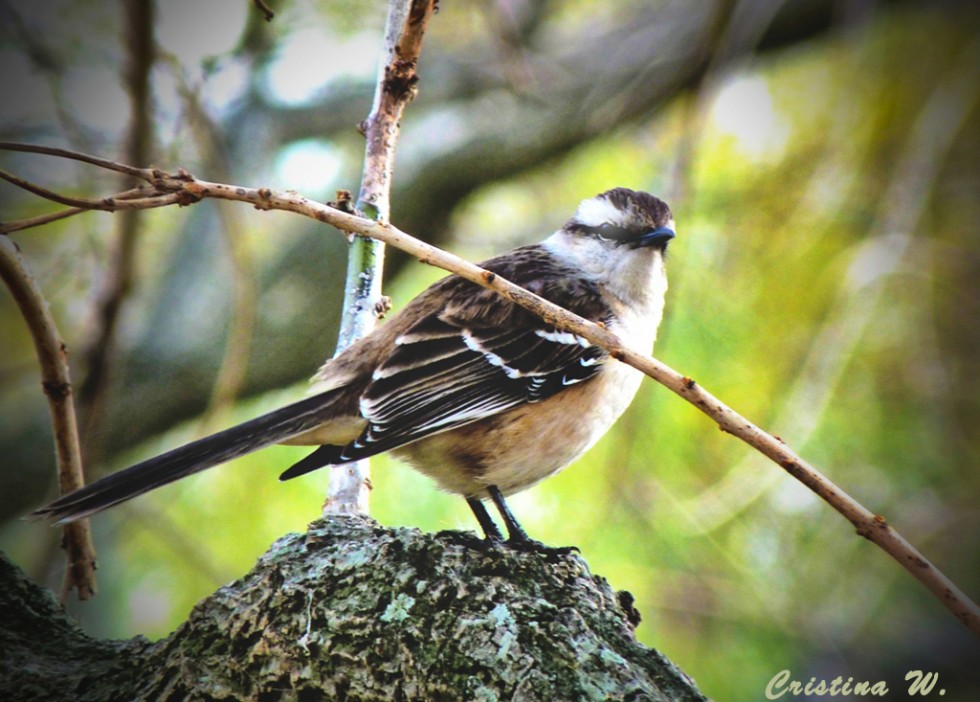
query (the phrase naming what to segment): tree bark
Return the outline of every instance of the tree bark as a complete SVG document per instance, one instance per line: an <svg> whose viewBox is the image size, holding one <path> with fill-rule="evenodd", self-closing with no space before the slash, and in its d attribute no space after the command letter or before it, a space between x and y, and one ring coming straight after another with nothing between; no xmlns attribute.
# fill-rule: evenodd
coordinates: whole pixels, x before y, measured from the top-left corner
<svg viewBox="0 0 980 702"><path fill-rule="evenodd" d="M153 644L140 636L128 641L92 640L69 621L49 593L32 583L5 558L0 559L0 607L5 614L0 629L0 696L6 700L346 700L706 700L689 678L660 653L637 642L632 631L638 621L629 593L617 593L576 554L529 554L487 545L468 532L426 534L414 529L387 529L364 517L336 517L314 522L305 534L289 534L276 542L247 575L197 604L187 621L168 637Z"/></svg>

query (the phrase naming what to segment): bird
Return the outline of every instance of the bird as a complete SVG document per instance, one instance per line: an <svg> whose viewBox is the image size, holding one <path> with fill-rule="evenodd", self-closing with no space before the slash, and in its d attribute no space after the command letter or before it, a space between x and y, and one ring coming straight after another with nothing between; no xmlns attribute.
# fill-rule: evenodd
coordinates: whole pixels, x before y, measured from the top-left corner
<svg viewBox="0 0 980 702"><path fill-rule="evenodd" d="M465 497L488 542L505 544L517 549L538 547L511 512L504 498L534 485L571 464L605 434L633 400L643 375L582 337L557 328L499 294L451 274L424 290L388 321L323 364L315 374L307 398L123 469L64 496L28 515L64 524L83 518L162 486L272 444L310 445L319 447L283 472L279 479L288 480L326 466L350 462L388 451L434 480L440 488ZM652 351L664 308L667 281L664 259L676 230L669 205L651 194L618 186L581 202L567 223L539 243L520 247L480 263L481 267L616 333L630 349ZM484 504L493 502L507 531L506 540Z"/></svg>

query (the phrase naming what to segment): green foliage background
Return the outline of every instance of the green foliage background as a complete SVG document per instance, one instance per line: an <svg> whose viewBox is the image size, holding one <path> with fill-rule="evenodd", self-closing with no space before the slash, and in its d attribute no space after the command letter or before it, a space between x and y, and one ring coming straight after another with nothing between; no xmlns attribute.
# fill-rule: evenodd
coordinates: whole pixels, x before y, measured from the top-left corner
<svg viewBox="0 0 980 702"><path fill-rule="evenodd" d="M870 509L882 514L966 591L978 597L978 451L980 447L978 188L978 27L976 14L953 5L914 4L874 15L872 21L757 58L709 79L698 93L683 93L660 110L469 195L452 209L446 246L474 260L542 236L564 222L579 200L618 184L659 193L673 204L679 235L670 247L668 312L654 354L785 440ZM549 544L577 544L593 570L635 595L644 620L637 636L667 654L718 700L760 699L770 677L786 668L797 678L884 680L897 692L908 669L939 670L947 699L977 699L976 642L921 586L820 501L651 380L613 431L571 469L512 500L528 532ZM276 446L94 518L100 557L98 598L70 607L97 636L164 636L185 618L196 601L245 571L274 539L317 518L327 474L279 485L274 476L305 450ZM227 327L232 273L207 203L190 210L152 212L140 244L139 283L121 329L124 351L149 331L158 357L179 358L195 335ZM44 288L70 347L81 345L106 258L111 217L93 214L14 235ZM274 357L295 345L327 357L306 328L333 325L336 303L326 291L312 315L277 265L312 227L283 215L242 212L243 238L264 281L258 314L276 331L255 339L251 354ZM430 530L475 528L466 505L388 457L373 461L372 513L382 524ZM1 295L0 421L13 428L44 411L28 339L7 296ZM11 508L0 545L36 576L56 583L60 561L46 526L19 522ZM488 30L484 15L462 3L443 3L424 51L447 51ZM115 11L89 4L82 20L91 34L66 49L76 60L105 68L114 61ZM254 142L248 168L230 174L232 181L281 187L281 147L220 118L222 129ZM198 435L201 423L190 421L108 457L102 469L115 469ZM160 165L197 167L186 120L162 115ZM243 399L211 421L221 425L248 418L301 396L302 383ZM15 159L31 176L88 194L109 192L104 181L80 181L77 168ZM397 175L412 174L415 154L442 138L409 108ZM387 285L396 309L441 273L410 261ZM333 142L338 174L310 196L329 197L337 186L356 189L360 147ZM10 497L37 504L43 496L10 477L52 473L52 464L0 463ZM359 24L344 3L322 9L324 22L344 16L339 35L378 32L384 4L371 3L372 16ZM174 326L155 305L187 284L196 314ZM50 209L4 186L0 220L12 220ZM273 56L311 15L287 6L266 49ZM568 3L548 18L560 33L597 9L591 2ZM85 128L85 150L115 154L118 130ZM48 73L52 100L37 109L54 126L64 87ZM326 249L318 281L343 271L342 248ZM775 120L758 145L738 129L768 115ZM12 31L0 47L4 62L19 60L24 48ZM203 65L234 61L235 46ZM156 356L143 356L144 372L152 375ZM23 123L9 117L5 135Z"/></svg>

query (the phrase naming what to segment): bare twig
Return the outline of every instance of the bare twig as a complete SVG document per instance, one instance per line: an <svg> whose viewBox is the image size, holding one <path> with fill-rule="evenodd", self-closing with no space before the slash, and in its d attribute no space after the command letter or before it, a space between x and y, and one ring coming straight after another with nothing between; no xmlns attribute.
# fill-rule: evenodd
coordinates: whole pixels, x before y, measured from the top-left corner
<svg viewBox="0 0 980 702"><path fill-rule="evenodd" d="M42 198L70 207L91 210L114 210L113 204L104 200L93 200L81 198L76 198L56 193L44 187L0 169L0 178L18 187Z"/></svg>
<svg viewBox="0 0 980 702"><path fill-rule="evenodd" d="M86 208L70 208L68 209L59 211L27 219L8 222L0 222L0 235L14 232L40 226L85 212L90 211Z"/></svg>
<svg viewBox="0 0 980 702"><path fill-rule="evenodd" d="M357 210L378 221L388 221L390 208L390 193L396 147L403 111L416 94L418 78L416 66L426 27L435 6L435 0L390 0L384 40L384 59L380 67L372 110L361 126L366 139L364 166L361 186L356 205ZM376 239L354 236L350 243L342 319L337 346L338 354L355 341L371 332L377 320L377 311L383 309L381 284L384 258L384 244ZM363 460L333 468L323 514L367 514L370 489L369 460Z"/></svg>
<svg viewBox="0 0 980 702"><path fill-rule="evenodd" d="M31 333L40 365L42 386L47 397L52 418L59 472L59 485L61 494L68 494L84 485L81 454L69 372L65 348L40 290L24 263L15 244L6 235L0 235L0 275L10 290ZM83 519L65 528L62 546L66 552L68 562L62 589L62 600L66 598L71 589L76 589L80 600L89 599L96 591L95 567L96 561L88 519Z"/></svg>
<svg viewBox="0 0 980 702"><path fill-rule="evenodd" d="M153 176L153 168L138 168L107 159L67 149L14 142L6 142L0 141L0 150L47 155L80 161L85 163L121 173L145 180L150 180Z"/></svg>
<svg viewBox="0 0 980 702"><path fill-rule="evenodd" d="M254 6L262 13L263 17L267 22L271 22L275 18L275 13L264 0L253 0Z"/></svg>
<svg viewBox="0 0 980 702"><path fill-rule="evenodd" d="M112 212L142 209L150 209L179 203L179 199L176 193L156 193L144 198L128 197L121 197L130 191L97 200L67 196L55 192L0 169L0 178L9 182L14 185L45 199L74 208L84 210L94 210Z"/></svg>
<svg viewBox="0 0 980 702"><path fill-rule="evenodd" d="M651 357L627 348L620 339L600 325L586 320L476 265L406 234L386 222L372 221L308 199L296 193L202 181L181 170L176 176L156 170L152 182L162 192L175 195L181 204L189 205L206 197L250 203L257 209L290 211L321 221L349 233L378 239L414 256L424 263L437 266L494 291L537 315L553 326L574 333L607 350L616 359L636 368L688 401L715 421L721 429L739 438L772 460L823 499L856 527L857 533L882 548L922 583L974 633L980 634L980 610L961 590L890 526L884 518L868 510L824 476L781 440L769 434L727 406L692 380Z"/></svg>
<svg viewBox="0 0 980 702"><path fill-rule="evenodd" d="M67 209L27 219L7 222L0 222L0 234L6 234L40 226L85 212L91 211L93 208L72 207ZM151 186L141 186L112 195L111 199L118 201L125 200L141 200L145 196L155 192ZM162 204L174 204L171 202Z"/></svg>

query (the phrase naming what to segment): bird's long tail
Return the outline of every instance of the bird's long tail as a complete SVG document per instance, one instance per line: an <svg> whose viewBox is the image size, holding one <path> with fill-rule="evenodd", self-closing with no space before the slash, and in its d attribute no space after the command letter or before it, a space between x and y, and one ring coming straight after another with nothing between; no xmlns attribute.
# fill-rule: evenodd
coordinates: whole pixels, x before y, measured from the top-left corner
<svg viewBox="0 0 980 702"><path fill-rule="evenodd" d="M107 476L91 484L64 496L30 514L28 518L56 519L58 524L65 524L85 517L187 476L297 435L316 427L332 416L332 404L337 391L330 391L303 400L228 429L195 441Z"/></svg>

